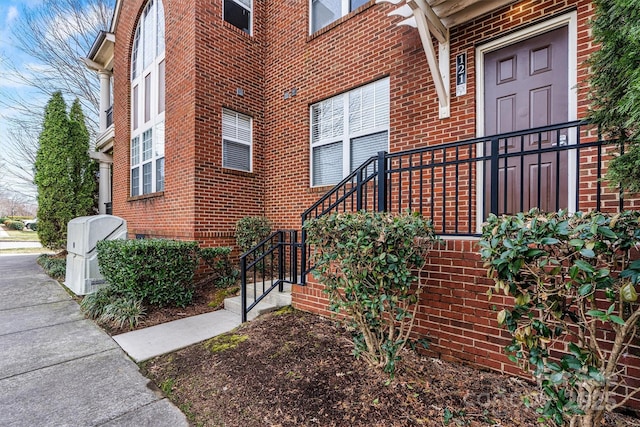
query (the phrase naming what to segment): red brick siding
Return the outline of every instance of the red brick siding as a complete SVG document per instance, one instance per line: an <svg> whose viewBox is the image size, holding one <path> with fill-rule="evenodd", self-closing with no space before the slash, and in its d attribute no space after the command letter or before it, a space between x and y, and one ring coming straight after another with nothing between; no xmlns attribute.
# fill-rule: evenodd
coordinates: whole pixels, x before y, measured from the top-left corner
<svg viewBox="0 0 640 427"><path fill-rule="evenodd" d="M119 167L115 168L113 204L114 214L127 218L130 235L143 234L149 237L166 237L195 240L206 246L234 244L234 223L245 215L260 215L264 213L263 163L264 141L263 129L264 33L262 2L256 1L254 13L254 35L250 36L223 21L221 2L211 2L164 0L166 28L166 80L165 191L151 195L129 198L129 147L130 93L129 74L132 39L137 21L145 2L140 0L123 4L116 32L115 70L125 70L116 74L114 100L116 135L114 146L114 161ZM253 117L253 173L241 172L222 168L221 112L225 107ZM236 88L244 89L245 96L237 96Z"/></svg>

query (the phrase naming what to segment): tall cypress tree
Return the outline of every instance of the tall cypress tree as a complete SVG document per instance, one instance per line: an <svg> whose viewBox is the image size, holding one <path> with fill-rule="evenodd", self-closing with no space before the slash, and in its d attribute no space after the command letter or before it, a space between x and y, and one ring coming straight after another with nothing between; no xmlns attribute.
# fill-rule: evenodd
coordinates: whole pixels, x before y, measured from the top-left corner
<svg viewBox="0 0 640 427"><path fill-rule="evenodd" d="M46 106L43 125L39 138L39 147L36 158L35 169L35 182L38 188L38 234L43 246L53 249L62 249L66 248L67 223L75 217L88 214L92 205L92 192L95 186L92 176L91 162L88 156L88 135L84 122L84 117L78 102L74 103L70 120L66 110L66 104L60 92L55 92Z"/></svg>
<svg viewBox="0 0 640 427"><path fill-rule="evenodd" d="M75 209L74 216L82 216L90 214L94 205L94 198L96 191L96 180L97 164L89 158L89 135L86 125L85 120L80 101L76 98L70 110L69 117L70 124L69 169L69 175L75 197Z"/></svg>
<svg viewBox="0 0 640 427"><path fill-rule="evenodd" d="M637 0L595 0L595 18L592 24L594 41L600 46L591 56L589 62L591 69L590 88L591 106L590 117L594 123L598 124L603 132L618 140L619 144L625 148L625 153L610 162L607 177L612 184L622 185L624 189L633 192L640 192L640 8Z"/></svg>

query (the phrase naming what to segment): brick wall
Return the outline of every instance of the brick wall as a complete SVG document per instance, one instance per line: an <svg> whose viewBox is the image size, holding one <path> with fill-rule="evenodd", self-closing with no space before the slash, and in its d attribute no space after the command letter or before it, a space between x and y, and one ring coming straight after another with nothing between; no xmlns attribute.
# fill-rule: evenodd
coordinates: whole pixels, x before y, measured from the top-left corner
<svg viewBox="0 0 640 427"><path fill-rule="evenodd" d="M285 167L281 172L266 174L266 212L282 228L300 227L300 214L329 188L310 188L309 105L386 76L390 77L390 140L392 152L476 137L475 62L475 49L478 45L510 32L570 11L577 12L578 39L578 117L585 117L587 101L584 83L588 71L584 61L593 49L589 36L588 20L592 15L593 6L589 0L571 1L546 0L542 1L522 1L451 29L450 59L463 52L467 53L467 95L456 97L452 78L451 118L438 119L438 102L417 29L395 26L403 18L386 16L396 6L371 2L315 34L308 36L308 2L267 2L267 38L270 43L266 52L265 107L266 138L270 150L265 155L265 164ZM298 95L284 100L283 93L295 87ZM451 59L451 76L456 62Z"/></svg>
<svg viewBox="0 0 640 427"><path fill-rule="evenodd" d="M196 80L195 61L195 8L192 1L167 0L163 2L165 11L166 75L165 192L130 198L130 151L130 119L131 115L130 92L130 62L134 31L146 2L145 0L123 1L117 26L114 56L114 124L115 130L113 188L113 214L127 219L129 235L143 234L148 237L171 237L181 239L193 239L195 220L195 194L194 190L195 174L194 162L196 134L194 129Z"/></svg>
<svg viewBox="0 0 640 427"><path fill-rule="evenodd" d="M204 246L233 245L235 222L243 216L264 214L264 158L265 144L263 125L264 39L263 2L256 0L254 10L254 34L250 36L222 20L222 1L165 0L166 79L165 188L163 192L131 198L129 176L130 95L129 72L133 34L145 1L124 2L116 30L114 111L116 134L114 145L113 213L127 219L130 236L142 234L148 237L165 237L198 241ZM222 168L221 116L223 107L251 116L253 120L253 173ZM236 95L237 88L244 90L244 96Z"/></svg>

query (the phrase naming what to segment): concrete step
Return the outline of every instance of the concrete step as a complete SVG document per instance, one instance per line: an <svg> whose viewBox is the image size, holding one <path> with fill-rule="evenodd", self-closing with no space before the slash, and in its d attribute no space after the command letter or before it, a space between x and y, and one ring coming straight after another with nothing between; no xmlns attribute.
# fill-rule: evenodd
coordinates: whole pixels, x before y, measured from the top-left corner
<svg viewBox="0 0 640 427"><path fill-rule="evenodd" d="M276 310L279 308L291 305L291 284L284 284L284 292L279 292L277 288L273 290L249 312L247 316L248 320L252 320L262 314ZM224 306L225 310L241 315L242 311L241 304L241 296L236 296L225 299ZM251 285L249 285L247 291L247 306L251 305L254 301L253 295L254 295ZM259 297L262 293L262 285L260 282L256 294Z"/></svg>

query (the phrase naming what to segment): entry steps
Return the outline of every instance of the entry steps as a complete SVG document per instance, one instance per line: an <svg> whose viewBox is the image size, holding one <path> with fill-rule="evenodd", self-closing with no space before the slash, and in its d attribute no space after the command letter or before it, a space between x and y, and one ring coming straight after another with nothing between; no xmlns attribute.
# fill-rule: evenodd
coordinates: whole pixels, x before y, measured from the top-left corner
<svg viewBox="0 0 640 427"><path fill-rule="evenodd" d="M291 305L291 283L283 283L283 292L279 292L277 287L262 299L247 315L247 320L252 320L262 314L273 311L286 306ZM224 309L241 316L242 312L241 295L224 299ZM255 284L247 284L247 307L254 303L254 290L253 286L257 286L255 294L259 297L262 293L262 281ZM265 282L265 288L271 287L271 282Z"/></svg>

